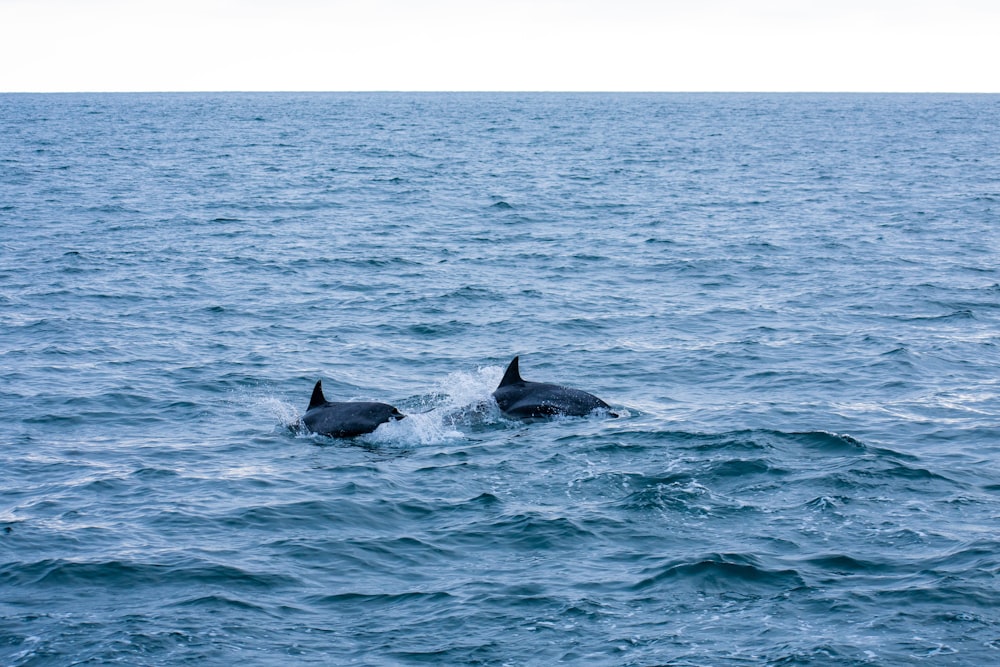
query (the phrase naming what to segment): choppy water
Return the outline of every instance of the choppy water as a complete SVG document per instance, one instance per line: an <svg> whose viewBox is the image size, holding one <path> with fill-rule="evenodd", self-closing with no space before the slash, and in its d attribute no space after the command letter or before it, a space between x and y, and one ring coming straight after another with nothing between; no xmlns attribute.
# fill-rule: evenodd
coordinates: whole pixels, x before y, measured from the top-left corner
<svg viewBox="0 0 1000 667"><path fill-rule="evenodd" d="M15 666L96 664L617 665L979 665L1000 663L1000 384L1000 216L1000 96L223 94L0 96L0 663ZM505 420L488 401L506 363L518 353L525 379L565 383L597 394L624 416L523 423ZM331 398L389 401L411 416L351 442L292 432L318 378Z"/></svg>

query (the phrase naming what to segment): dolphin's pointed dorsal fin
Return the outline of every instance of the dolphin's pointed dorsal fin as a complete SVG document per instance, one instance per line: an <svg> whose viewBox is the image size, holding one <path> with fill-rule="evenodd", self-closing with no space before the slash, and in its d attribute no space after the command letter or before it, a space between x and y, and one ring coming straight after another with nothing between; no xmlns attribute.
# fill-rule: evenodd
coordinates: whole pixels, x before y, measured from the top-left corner
<svg viewBox="0 0 1000 667"><path fill-rule="evenodd" d="M316 382L308 408L310 410L327 402L323 394L321 380Z"/></svg>
<svg viewBox="0 0 1000 667"><path fill-rule="evenodd" d="M499 388L515 383L522 382L523 381L519 374L519 357L515 356L509 365L498 387Z"/></svg>

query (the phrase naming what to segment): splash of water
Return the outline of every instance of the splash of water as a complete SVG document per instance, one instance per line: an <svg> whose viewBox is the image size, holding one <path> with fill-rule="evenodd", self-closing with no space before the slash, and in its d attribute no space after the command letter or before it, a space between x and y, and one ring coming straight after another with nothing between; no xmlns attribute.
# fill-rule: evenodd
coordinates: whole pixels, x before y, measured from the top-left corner
<svg viewBox="0 0 1000 667"><path fill-rule="evenodd" d="M498 423L502 418L491 393L499 383L503 369L497 366L485 366L473 371L460 371L452 372L426 395L415 398L400 407L408 418L399 421L383 424L376 431L361 437L366 442L382 445L393 445L417 443L423 445L434 444L466 437L459 427L471 427Z"/></svg>

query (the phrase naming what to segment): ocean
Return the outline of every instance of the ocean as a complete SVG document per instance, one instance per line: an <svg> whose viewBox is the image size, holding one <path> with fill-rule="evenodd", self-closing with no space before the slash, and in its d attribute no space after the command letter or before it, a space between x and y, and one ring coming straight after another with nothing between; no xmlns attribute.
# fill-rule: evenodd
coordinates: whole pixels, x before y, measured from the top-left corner
<svg viewBox="0 0 1000 667"><path fill-rule="evenodd" d="M1000 96L833 94L224 94L0 94L0 664L10 667L84 665L828 665L983 665L1000 663ZM526 380L558 383L594 393L619 413L522 421L502 415L490 396L514 355ZM408 416L354 439L331 439L295 428L319 379L329 399L390 402Z"/></svg>

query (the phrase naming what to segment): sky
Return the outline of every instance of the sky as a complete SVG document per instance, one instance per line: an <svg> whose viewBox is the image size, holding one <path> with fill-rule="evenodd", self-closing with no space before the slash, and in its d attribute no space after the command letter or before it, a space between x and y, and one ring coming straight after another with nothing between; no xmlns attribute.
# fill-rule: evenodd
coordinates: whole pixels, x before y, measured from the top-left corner
<svg viewBox="0 0 1000 667"><path fill-rule="evenodd" d="M0 0L0 92L163 91L646 91L1000 92L1000 0L412 0Z"/></svg>

